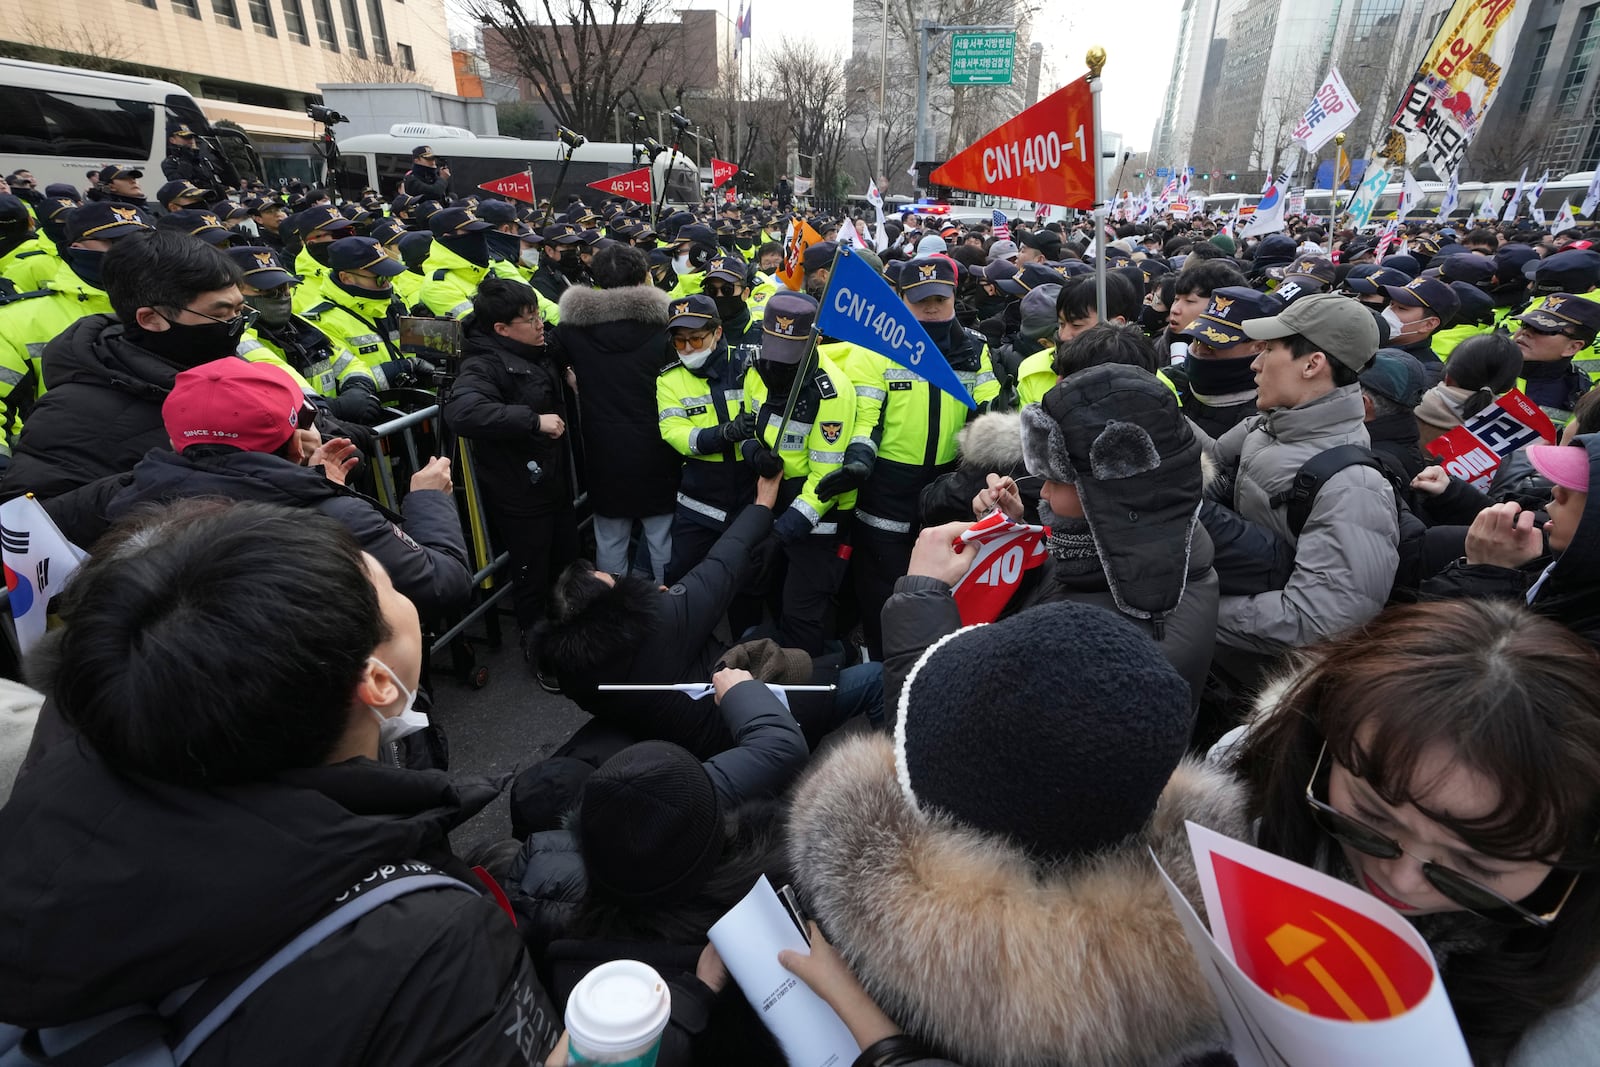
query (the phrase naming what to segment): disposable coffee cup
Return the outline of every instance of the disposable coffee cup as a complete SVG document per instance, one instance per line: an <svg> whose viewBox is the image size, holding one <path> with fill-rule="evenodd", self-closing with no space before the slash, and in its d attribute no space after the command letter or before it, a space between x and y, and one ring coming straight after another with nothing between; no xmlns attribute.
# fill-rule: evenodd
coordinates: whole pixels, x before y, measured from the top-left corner
<svg viewBox="0 0 1600 1067"><path fill-rule="evenodd" d="M639 961L621 960L600 965L579 982L569 998L564 1019L569 1038L569 1064L603 1064L612 1067L654 1067L661 1038L670 1016L671 1005L668 985L654 969Z"/></svg>

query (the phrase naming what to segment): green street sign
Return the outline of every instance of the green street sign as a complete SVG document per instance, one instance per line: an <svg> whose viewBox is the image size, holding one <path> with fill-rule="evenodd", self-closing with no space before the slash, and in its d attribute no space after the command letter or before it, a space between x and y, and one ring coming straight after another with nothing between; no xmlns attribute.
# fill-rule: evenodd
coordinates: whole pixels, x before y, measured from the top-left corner
<svg viewBox="0 0 1600 1067"><path fill-rule="evenodd" d="M1007 85L1012 84L1016 39L1016 33L958 33L951 36L950 85L982 84Z"/></svg>

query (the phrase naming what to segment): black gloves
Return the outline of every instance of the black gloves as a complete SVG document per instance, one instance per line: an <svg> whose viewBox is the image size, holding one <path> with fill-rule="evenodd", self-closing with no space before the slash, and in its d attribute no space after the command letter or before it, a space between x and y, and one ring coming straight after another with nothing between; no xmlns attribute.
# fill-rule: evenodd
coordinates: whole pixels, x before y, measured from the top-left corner
<svg viewBox="0 0 1600 1067"><path fill-rule="evenodd" d="M329 411L337 418L369 426L385 420L386 413L371 384L362 378L348 379L337 396L328 402Z"/></svg>
<svg viewBox="0 0 1600 1067"><path fill-rule="evenodd" d="M819 499L826 500L841 494L860 489L869 480L876 461L876 454L868 444L854 443L846 447L844 460L840 467L826 475L819 481L816 492Z"/></svg>
<svg viewBox="0 0 1600 1067"><path fill-rule="evenodd" d="M725 443L731 445L754 437L756 425L756 413L747 410L742 412L734 418L720 425L717 429L721 439Z"/></svg>
<svg viewBox="0 0 1600 1067"><path fill-rule="evenodd" d="M784 471L783 461L777 453L755 440L746 440L741 447L741 455L752 467L760 478L772 477Z"/></svg>

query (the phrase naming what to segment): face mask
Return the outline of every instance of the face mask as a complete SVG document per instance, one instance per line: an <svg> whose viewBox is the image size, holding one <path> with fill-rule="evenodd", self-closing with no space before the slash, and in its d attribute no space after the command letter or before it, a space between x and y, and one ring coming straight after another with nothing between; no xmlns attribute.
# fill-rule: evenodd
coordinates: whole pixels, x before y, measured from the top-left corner
<svg viewBox="0 0 1600 1067"><path fill-rule="evenodd" d="M679 352L679 359L685 366L692 370L698 370L709 360L716 347L715 342L708 344L705 348L689 352Z"/></svg>
<svg viewBox="0 0 1600 1067"><path fill-rule="evenodd" d="M778 363L769 360L759 359L755 362L758 374L774 396L786 397L792 387L798 371L798 364Z"/></svg>
<svg viewBox="0 0 1600 1067"><path fill-rule="evenodd" d="M289 322L291 314L292 296L286 293L280 296L261 294L247 298L249 303L257 313L262 324L270 328L282 327Z"/></svg>
<svg viewBox="0 0 1600 1067"><path fill-rule="evenodd" d="M734 321L741 317L747 310L743 298L738 296L730 295L712 298L720 317L724 323Z"/></svg>
<svg viewBox="0 0 1600 1067"><path fill-rule="evenodd" d="M448 249L474 265L482 267L487 265L489 261L488 245L483 231L477 231L454 236L441 237L436 239Z"/></svg>
<svg viewBox="0 0 1600 1067"><path fill-rule="evenodd" d="M814 299L820 302L826 292L827 286L827 280L808 280L805 284L805 292Z"/></svg>
<svg viewBox="0 0 1600 1067"><path fill-rule="evenodd" d="M101 281L101 267L105 253L101 251L70 247L62 250L72 271L84 282L97 288L103 288Z"/></svg>
<svg viewBox="0 0 1600 1067"><path fill-rule="evenodd" d="M1146 333L1152 336L1159 334L1165 328L1167 317L1166 313L1148 305L1142 308L1139 318L1139 323Z"/></svg>
<svg viewBox="0 0 1600 1067"><path fill-rule="evenodd" d="M522 243L517 235L495 231L485 233L486 244L491 259L513 262L520 260Z"/></svg>
<svg viewBox="0 0 1600 1067"><path fill-rule="evenodd" d="M249 315L241 315L233 319L224 321L212 321L197 325L177 323L168 318L169 329L159 332L149 332L137 327L130 328L129 332L140 346L177 365L191 367L235 354L239 339L253 317Z"/></svg>
<svg viewBox="0 0 1600 1067"><path fill-rule="evenodd" d="M328 253L330 242L307 242L304 246L307 253L315 262L324 267L328 267Z"/></svg>
<svg viewBox="0 0 1600 1067"><path fill-rule="evenodd" d="M523 247L520 252L520 261L522 265L531 268L537 268L540 258L540 250L536 247Z"/></svg>
<svg viewBox="0 0 1600 1067"><path fill-rule="evenodd" d="M680 276L686 275L692 272L689 254L686 252L675 257L672 263L673 268L676 274Z"/></svg>
<svg viewBox="0 0 1600 1067"><path fill-rule="evenodd" d="M381 288L370 288L345 282L338 275L334 275L333 280L339 288L359 298L378 300L388 300L393 294L392 285L386 284Z"/></svg>
<svg viewBox="0 0 1600 1067"><path fill-rule="evenodd" d="M1253 393L1256 388L1254 375L1251 368L1255 355L1206 359L1197 358L1192 353L1185 356L1184 365L1190 386L1197 395L1208 397L1220 397L1243 393Z"/></svg>
<svg viewBox="0 0 1600 1067"><path fill-rule="evenodd" d="M1381 313L1381 317L1389 326L1391 343L1407 330L1407 325L1399 317L1392 307L1385 307Z"/></svg>
<svg viewBox="0 0 1600 1067"><path fill-rule="evenodd" d="M374 657L367 660L385 672L406 697L401 710L393 715L386 715L382 709L368 705L369 709L377 719L379 727L379 748L426 728L430 724L427 714L413 710L418 692L406 688L396 673L386 664Z"/></svg>
<svg viewBox="0 0 1600 1067"><path fill-rule="evenodd" d="M921 321L920 325L924 328L941 352L947 352L951 344L952 332L955 323L954 319L939 321Z"/></svg>

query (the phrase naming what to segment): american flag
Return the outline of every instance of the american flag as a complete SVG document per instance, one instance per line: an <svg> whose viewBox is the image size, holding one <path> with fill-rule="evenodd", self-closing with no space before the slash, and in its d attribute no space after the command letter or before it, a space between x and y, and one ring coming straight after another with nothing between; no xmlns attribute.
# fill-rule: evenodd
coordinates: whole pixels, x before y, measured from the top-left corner
<svg viewBox="0 0 1600 1067"><path fill-rule="evenodd" d="M996 240L1010 240L1010 229L1006 214L995 208L992 213L993 234Z"/></svg>

